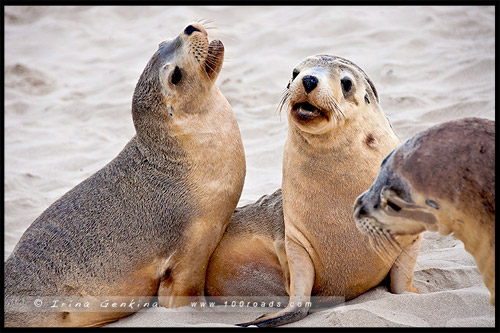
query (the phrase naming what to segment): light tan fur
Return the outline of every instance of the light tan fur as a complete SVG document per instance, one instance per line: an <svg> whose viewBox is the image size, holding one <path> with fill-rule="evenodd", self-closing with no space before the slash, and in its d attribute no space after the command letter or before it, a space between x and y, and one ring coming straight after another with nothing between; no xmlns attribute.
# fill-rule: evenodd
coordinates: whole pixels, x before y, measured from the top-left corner
<svg viewBox="0 0 500 333"><path fill-rule="evenodd" d="M237 124L230 105L214 83L207 95L202 95L198 99L195 93L190 97L198 105L194 106L205 111L195 117L190 114L174 115L169 133L178 139L181 147L188 152L188 159L190 167L189 180L194 199L197 203L196 209L201 217L191 223L185 234L184 246L183 251L178 251L171 260L171 265L181 272L181 276L174 276L160 284L158 294L162 305L168 307L186 306L194 299L186 297L169 297L175 295L203 295L206 269L209 258L215 249L223 234L240 196L246 169L242 143Z"/></svg>
<svg viewBox="0 0 500 333"><path fill-rule="evenodd" d="M286 289L290 296L289 305L282 311L265 315L254 321L239 325L275 326L298 320L307 315L309 308L290 305L300 303L305 304L314 296L337 296L343 300L349 300L378 285L387 275L397 258L399 265L391 276L396 281L393 285L394 292L415 291L411 283L414 260L400 257L401 249L383 258L371 247L367 238L357 231L352 216L352 203L356 197L370 186L377 174L380 161L400 143L379 106L377 93L372 83L361 69L347 60L337 57L321 55L307 58L297 65L283 102L289 121L288 137L284 149L282 190L285 233L281 242L285 248L285 257L280 260L287 283ZM400 244L403 249L408 246L419 247L419 236L401 237ZM314 76L319 81L313 90L306 92L304 80L305 76ZM350 93L344 94L339 80L348 76L352 82ZM220 244L231 240L231 234L226 233ZM269 242L277 240L279 236L267 237ZM304 102L314 106L317 110L311 110ZM267 284L261 281L252 281L252 284ZM331 302L332 297L325 297L325 302ZM271 257L262 265L269 265ZM280 256L274 253L272 260Z"/></svg>

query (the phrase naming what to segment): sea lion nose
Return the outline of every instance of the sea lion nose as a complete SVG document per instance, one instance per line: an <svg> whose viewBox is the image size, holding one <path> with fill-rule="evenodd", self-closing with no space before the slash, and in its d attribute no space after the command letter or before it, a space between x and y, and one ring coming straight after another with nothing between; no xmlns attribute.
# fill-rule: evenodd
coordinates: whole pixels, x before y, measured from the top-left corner
<svg viewBox="0 0 500 333"><path fill-rule="evenodd" d="M318 80L315 76L309 75L305 76L304 76L302 80L304 87L307 93L309 93L316 88L317 84L318 84Z"/></svg>
<svg viewBox="0 0 500 333"><path fill-rule="evenodd" d="M363 195L360 195L355 201L353 208L353 212L354 210L355 214L359 207L359 210L356 215L358 215L361 210L363 210L364 213L365 211L364 207L360 207L363 205Z"/></svg>
<svg viewBox="0 0 500 333"><path fill-rule="evenodd" d="M200 31L200 30L192 25L188 25L185 29L184 32L185 34L190 35L195 31Z"/></svg>
<svg viewBox="0 0 500 333"><path fill-rule="evenodd" d="M357 215L359 217L361 217L367 214L367 212L364 206L361 206L357 212L356 216Z"/></svg>

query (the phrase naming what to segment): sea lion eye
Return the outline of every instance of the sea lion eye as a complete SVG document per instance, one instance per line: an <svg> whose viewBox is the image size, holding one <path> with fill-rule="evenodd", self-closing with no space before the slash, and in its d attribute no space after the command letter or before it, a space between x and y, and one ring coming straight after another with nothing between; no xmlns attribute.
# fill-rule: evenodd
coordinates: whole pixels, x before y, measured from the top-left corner
<svg viewBox="0 0 500 333"><path fill-rule="evenodd" d="M172 74L171 79L171 83L175 85L179 83L182 77L182 74L178 66L176 66Z"/></svg>
<svg viewBox="0 0 500 333"><path fill-rule="evenodd" d="M345 92L350 92L350 91L352 87L352 81L347 77L345 77L341 79L341 83L342 87Z"/></svg>
<svg viewBox="0 0 500 333"><path fill-rule="evenodd" d="M401 210L401 207L400 207L391 201L389 200L387 200L387 205L391 208L397 212Z"/></svg>
<svg viewBox="0 0 500 333"><path fill-rule="evenodd" d="M294 68L292 75L292 81L295 79L300 72L299 70L295 69Z"/></svg>

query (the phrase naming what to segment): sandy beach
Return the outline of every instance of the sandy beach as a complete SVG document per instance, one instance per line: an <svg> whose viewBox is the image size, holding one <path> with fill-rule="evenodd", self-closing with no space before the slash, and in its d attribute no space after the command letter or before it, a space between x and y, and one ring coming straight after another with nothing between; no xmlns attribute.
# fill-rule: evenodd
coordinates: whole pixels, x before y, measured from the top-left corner
<svg viewBox="0 0 500 333"><path fill-rule="evenodd" d="M371 77L379 93L381 106L402 141L433 125L450 120L471 116L495 119L495 7L307 7L198 6L160 7L55 7L5 7L4 196L4 261L8 257L26 228L52 203L66 192L101 168L117 155L135 133L131 115L132 94L141 72L161 41L178 35L189 22L202 19L209 21L209 39L218 38L224 42L226 59L217 83L232 106L240 128L246 155L247 173L239 205L250 203L281 186L282 154L287 132L287 116L278 112L278 103L295 65L304 57L316 54L338 55L356 63ZM452 237L426 232L415 270L414 283L421 294L390 294L386 286L380 286L342 305L315 312L304 319L287 326L342 326L495 327L495 308L488 303L489 293L471 255L465 251L463 244ZM159 326L229 326L258 317L261 313L254 310L234 310L168 309L146 309L109 325L114 327Z"/></svg>

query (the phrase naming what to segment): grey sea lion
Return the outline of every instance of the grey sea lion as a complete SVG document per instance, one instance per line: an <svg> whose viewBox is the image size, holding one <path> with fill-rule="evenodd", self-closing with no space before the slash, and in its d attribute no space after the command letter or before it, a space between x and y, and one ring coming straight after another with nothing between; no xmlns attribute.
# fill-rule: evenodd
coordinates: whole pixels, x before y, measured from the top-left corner
<svg viewBox="0 0 500 333"><path fill-rule="evenodd" d="M137 310L99 311L94 308L81 310L63 309L53 312L33 307L30 313L16 312L19 300L28 296L78 299L98 305L108 297L114 297L114 303L148 301L157 294L161 306L174 307L186 305L193 298L203 297L207 262L221 237L240 197L245 175L245 157L239 129L230 105L214 83L223 66L224 46L219 40L209 42L205 28L200 23L191 23L175 38L161 43L143 71L136 86L132 103L132 113L136 134L114 160L61 197L41 214L24 233L5 265L5 326L100 326L130 314Z"/></svg>

